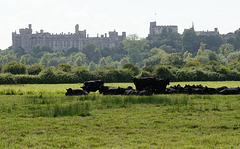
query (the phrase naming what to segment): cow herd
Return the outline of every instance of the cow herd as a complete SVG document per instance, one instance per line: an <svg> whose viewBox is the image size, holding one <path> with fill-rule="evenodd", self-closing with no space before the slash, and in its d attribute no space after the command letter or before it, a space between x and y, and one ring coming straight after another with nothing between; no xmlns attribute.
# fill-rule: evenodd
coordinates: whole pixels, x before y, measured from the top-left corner
<svg viewBox="0 0 240 149"><path fill-rule="evenodd" d="M235 88L229 88L225 86L217 88L210 88L206 86L205 87L201 85L185 85L183 88L181 85L177 85L173 86L167 88L167 85L169 85L170 81L169 79L158 78L152 77L144 77L140 78L134 78L133 81L134 84L136 89L134 89L130 86L126 88L116 87L104 86L104 82L101 80L93 80L84 82L83 86L81 88L83 89L73 89L71 88L67 89L66 96L75 95L87 95L91 92L94 92L99 91L100 94L107 95L143 95L162 94L210 94L208 95L215 94L229 95L232 94L240 94L240 89L239 87Z"/></svg>

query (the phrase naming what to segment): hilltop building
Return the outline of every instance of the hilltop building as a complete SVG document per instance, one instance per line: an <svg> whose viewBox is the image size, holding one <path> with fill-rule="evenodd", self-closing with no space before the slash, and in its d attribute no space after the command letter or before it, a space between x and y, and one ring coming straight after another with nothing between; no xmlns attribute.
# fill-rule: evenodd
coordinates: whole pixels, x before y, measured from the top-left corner
<svg viewBox="0 0 240 149"><path fill-rule="evenodd" d="M219 28L214 28L214 31L207 31L209 30L205 31L195 31L194 27L194 23L192 23L192 28L195 32L197 36L203 35L204 36L210 36L214 35L212 36L219 35L220 35L218 29Z"/></svg>
<svg viewBox="0 0 240 149"><path fill-rule="evenodd" d="M175 32L173 33L178 33L178 26L173 25L167 26L157 26L156 21L154 22L150 22L150 30L149 35L159 35L163 33L165 30L167 33L171 33Z"/></svg>
<svg viewBox="0 0 240 149"><path fill-rule="evenodd" d="M203 35L206 36L210 36L214 35L212 36L219 35L220 35L218 29L219 28L215 28L214 31L207 31L209 30L205 31L195 31L197 36Z"/></svg>
<svg viewBox="0 0 240 149"><path fill-rule="evenodd" d="M58 34L53 34L40 30L40 32L36 32L34 35L32 32L32 26L33 25L29 24L28 28L22 29L19 30L20 35L16 33L16 31L12 33L12 46L14 50L18 48L18 47L22 47L27 53L31 51L32 48L36 45L40 45L41 47L46 46L47 46L51 48L56 51L59 50L67 50L73 47L82 50L85 44L91 42L95 44L97 48L101 49L106 48L113 48L120 45L122 42L126 37L126 32L122 32L122 35L118 35L118 32L114 31L110 31L108 37L107 34L95 37L90 37L86 34L86 30L81 31L80 32L79 27L78 23L75 27L75 33L71 33L65 34L64 33Z"/></svg>

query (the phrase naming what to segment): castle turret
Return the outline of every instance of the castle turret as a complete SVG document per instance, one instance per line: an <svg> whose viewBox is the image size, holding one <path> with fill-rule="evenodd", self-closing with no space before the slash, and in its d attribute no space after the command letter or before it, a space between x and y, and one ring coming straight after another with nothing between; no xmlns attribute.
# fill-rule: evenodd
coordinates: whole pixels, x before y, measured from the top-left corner
<svg viewBox="0 0 240 149"><path fill-rule="evenodd" d="M78 34L79 32L79 27L78 23L75 27L75 34Z"/></svg>
<svg viewBox="0 0 240 149"><path fill-rule="evenodd" d="M156 26L156 22L150 22L150 33L149 31L150 35L154 35L155 34L154 29Z"/></svg>

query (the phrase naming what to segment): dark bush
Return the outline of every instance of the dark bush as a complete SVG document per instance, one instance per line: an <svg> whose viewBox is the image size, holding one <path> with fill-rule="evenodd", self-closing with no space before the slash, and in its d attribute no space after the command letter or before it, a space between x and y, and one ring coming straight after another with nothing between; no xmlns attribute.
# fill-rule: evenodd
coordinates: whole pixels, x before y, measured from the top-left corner
<svg viewBox="0 0 240 149"><path fill-rule="evenodd" d="M53 69L52 68L48 68L44 70L39 74L40 76L40 78L43 84L44 83L49 84L54 83L58 83L59 82L60 83L58 79L57 81L57 78L55 74Z"/></svg>
<svg viewBox="0 0 240 149"><path fill-rule="evenodd" d="M29 75L37 75L43 70L43 66L39 64L34 64L29 67L27 69Z"/></svg>
<svg viewBox="0 0 240 149"><path fill-rule="evenodd" d="M0 84L16 84L16 83L14 75L10 74L11 73L7 73L5 74L1 74L0 77Z"/></svg>
<svg viewBox="0 0 240 149"><path fill-rule="evenodd" d="M75 70L74 74L75 72L76 79L78 83L82 83L86 81L95 79L95 78L92 72L91 72L87 69L83 67L79 67Z"/></svg>
<svg viewBox="0 0 240 149"><path fill-rule="evenodd" d="M159 66L154 70L153 74L155 77L162 78L168 78L172 80L176 80L176 77L172 72L167 66Z"/></svg>
<svg viewBox="0 0 240 149"><path fill-rule="evenodd" d="M13 62L10 62L4 65L4 72L7 73L8 72L14 74L25 74L26 72L26 68L24 64L19 63L15 61L11 61Z"/></svg>
<svg viewBox="0 0 240 149"><path fill-rule="evenodd" d="M41 84L42 82L40 78L40 76L36 75L15 75L14 78L15 76L15 80L16 84Z"/></svg>
<svg viewBox="0 0 240 149"><path fill-rule="evenodd" d="M134 76L138 75L140 72L140 71L139 67L131 63L127 63L123 65L123 69L128 69L134 72Z"/></svg>
<svg viewBox="0 0 240 149"><path fill-rule="evenodd" d="M67 64L60 64L57 66L57 70L58 69L65 72L70 72L71 70L71 65Z"/></svg>

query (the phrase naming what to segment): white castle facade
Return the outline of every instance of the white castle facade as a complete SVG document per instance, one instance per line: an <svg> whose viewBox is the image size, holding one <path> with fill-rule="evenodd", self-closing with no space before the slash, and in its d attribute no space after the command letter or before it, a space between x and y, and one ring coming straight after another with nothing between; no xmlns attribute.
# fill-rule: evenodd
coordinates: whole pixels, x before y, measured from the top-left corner
<svg viewBox="0 0 240 149"><path fill-rule="evenodd" d="M32 26L33 25L29 24L28 28L22 29L19 30L19 34L16 33L16 31L12 33L12 47L15 51L18 47L21 47L28 53L34 46L39 45L42 47L47 46L56 51L59 50L67 50L73 47L82 50L85 44L89 43L93 43L95 44L97 48L101 49L106 48L113 48L117 46L121 45L122 41L126 38L126 32L122 32L122 35L118 35L118 32L114 31L109 31L109 36L107 36L107 34L95 37L90 37L86 34L86 30L80 31L79 32L79 27L78 23L75 27L75 33L71 33L65 34L64 33L58 34L53 34L46 32L45 33L42 29L40 32L36 32L34 35L32 32Z"/></svg>

